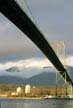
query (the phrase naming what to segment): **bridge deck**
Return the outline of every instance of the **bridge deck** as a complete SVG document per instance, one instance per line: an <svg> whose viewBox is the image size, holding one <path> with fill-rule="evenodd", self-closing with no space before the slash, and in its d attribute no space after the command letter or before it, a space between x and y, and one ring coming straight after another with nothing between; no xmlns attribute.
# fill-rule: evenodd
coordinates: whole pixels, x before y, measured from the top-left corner
<svg viewBox="0 0 73 108"><path fill-rule="evenodd" d="M65 74L63 74L65 71L66 75L66 80L67 82L72 84L73 86L73 83L71 79L66 70L56 55L54 51L50 45L47 41L44 36L39 30L36 26L30 19L22 9L18 6L14 0L0 0L0 11L10 20L24 33L27 35L25 36L28 36L38 47L46 56L51 62L59 72L65 80Z"/></svg>

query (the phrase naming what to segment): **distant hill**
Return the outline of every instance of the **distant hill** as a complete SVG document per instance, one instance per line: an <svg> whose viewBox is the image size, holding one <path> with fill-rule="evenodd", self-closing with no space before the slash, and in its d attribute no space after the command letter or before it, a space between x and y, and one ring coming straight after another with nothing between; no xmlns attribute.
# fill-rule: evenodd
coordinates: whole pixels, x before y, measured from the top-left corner
<svg viewBox="0 0 73 108"><path fill-rule="evenodd" d="M26 78L22 78L10 76L0 76L0 83L13 84L25 84L36 85L40 86L40 85L44 86L51 85L55 85L55 73L51 73L43 72L43 73L33 76L30 78L24 79Z"/></svg>
<svg viewBox="0 0 73 108"><path fill-rule="evenodd" d="M10 83L15 84L27 84L36 85L40 86L40 85L44 86L51 85L55 85L56 77L56 76L55 72L44 72L42 73L41 73L37 75L35 75L29 78L23 78L11 76L10 75L6 76L0 76L0 83L7 83L12 84ZM73 67L68 67L68 69L67 69L72 79L73 77ZM12 70L13 70L13 69L12 68Z"/></svg>
<svg viewBox="0 0 73 108"><path fill-rule="evenodd" d="M5 70L8 72L20 72L19 68L15 66L16 67L11 67Z"/></svg>
<svg viewBox="0 0 73 108"><path fill-rule="evenodd" d="M55 85L55 73L53 73L43 72L43 73L30 77L32 78L27 79L27 83L29 84L36 85L40 85L44 86L45 84L45 86L50 85Z"/></svg>
<svg viewBox="0 0 73 108"><path fill-rule="evenodd" d="M24 84L25 83L25 79L12 76L0 76L0 83L5 84Z"/></svg>

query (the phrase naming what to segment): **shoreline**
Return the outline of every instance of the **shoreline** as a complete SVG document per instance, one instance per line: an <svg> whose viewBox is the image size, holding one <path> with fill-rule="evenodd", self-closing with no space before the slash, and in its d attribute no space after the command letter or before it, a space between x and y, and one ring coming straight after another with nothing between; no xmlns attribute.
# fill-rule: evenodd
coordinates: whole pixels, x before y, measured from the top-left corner
<svg viewBox="0 0 73 108"><path fill-rule="evenodd" d="M34 100L45 99L42 97L0 97L0 99L25 99Z"/></svg>
<svg viewBox="0 0 73 108"><path fill-rule="evenodd" d="M43 100L41 99L45 100L52 99L58 100L58 99L62 100L66 99L64 100L73 100L73 98L70 98L66 97L68 98L65 97L61 98L63 97L51 98L39 97L0 97L0 99L12 99L19 100L17 99L22 100Z"/></svg>

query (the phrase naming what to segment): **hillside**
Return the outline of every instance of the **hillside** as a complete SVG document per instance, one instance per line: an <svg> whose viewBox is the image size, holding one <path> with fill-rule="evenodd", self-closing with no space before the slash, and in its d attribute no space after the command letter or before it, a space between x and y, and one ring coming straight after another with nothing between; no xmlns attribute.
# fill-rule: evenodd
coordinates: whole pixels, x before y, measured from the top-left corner
<svg viewBox="0 0 73 108"><path fill-rule="evenodd" d="M40 85L44 86L51 85L55 85L56 80L56 76L55 72L50 72L52 71L48 72L41 72L41 73L28 78L15 77L15 76L8 75L4 76L0 76L0 83L7 83L12 84L10 83L15 84L25 84L36 85L40 86ZM73 77L73 67L68 67L68 69L67 69L72 79ZM13 67L13 69L11 68L10 67L10 71L11 73L14 68L15 72L17 69L18 71L18 69ZM7 70L6 69L6 71L7 71ZM9 70L8 69L8 71L9 71ZM21 70L19 70L19 71L20 71Z"/></svg>
<svg viewBox="0 0 73 108"><path fill-rule="evenodd" d="M0 76L0 83L3 84L24 84L25 83L25 79L12 76Z"/></svg>
<svg viewBox="0 0 73 108"><path fill-rule="evenodd" d="M0 76L0 83L6 83L9 84L7 83L12 84L25 84L38 85L44 85L42 86L49 85L54 85L55 83L55 73L51 73L43 72L43 73L33 76L30 78L24 79L26 78L22 78L10 76Z"/></svg>

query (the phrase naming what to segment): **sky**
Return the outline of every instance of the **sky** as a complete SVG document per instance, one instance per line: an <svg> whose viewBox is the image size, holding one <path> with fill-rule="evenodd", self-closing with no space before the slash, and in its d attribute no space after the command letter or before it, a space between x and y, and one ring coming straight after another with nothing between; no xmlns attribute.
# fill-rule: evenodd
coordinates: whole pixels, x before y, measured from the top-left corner
<svg viewBox="0 0 73 108"><path fill-rule="evenodd" d="M32 18L32 16L33 16L36 21L38 25L36 26L40 27L41 32L42 32L47 40L51 45L51 46L55 43L60 42L58 41L63 41L65 42L65 46L66 50L65 49L66 59L66 64L72 66L73 66L73 30L73 1L71 0L26 0L26 3L25 0L21 0L20 4L21 4L22 1L23 7L23 8L30 17ZM25 75L27 70L29 74L33 74L35 70L38 70L34 73L37 73L41 71L45 71L43 70L43 66L52 66L52 65L47 59L44 54L40 51L34 43L30 40L13 24L6 18L0 13L0 70L4 70L8 68L13 66L17 66L21 67L22 64L24 68L26 68L25 72L24 70ZM16 0L14 1L19 2L20 0ZM21 76L23 76L23 73L21 73ZM29 9L27 7L28 5ZM31 13L29 11L30 9ZM33 72L33 73L30 72L34 71ZM17 72L16 75L18 74ZM32 12L32 15L31 14Z"/></svg>

